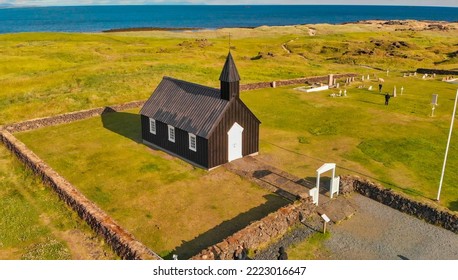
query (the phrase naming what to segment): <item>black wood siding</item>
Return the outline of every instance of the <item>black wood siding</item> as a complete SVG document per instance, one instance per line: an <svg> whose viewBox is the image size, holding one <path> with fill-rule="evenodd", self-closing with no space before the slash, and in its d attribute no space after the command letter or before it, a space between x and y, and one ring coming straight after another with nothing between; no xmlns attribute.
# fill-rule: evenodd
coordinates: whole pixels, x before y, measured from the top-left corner
<svg viewBox="0 0 458 280"><path fill-rule="evenodd" d="M242 155L244 156L255 153L259 151L259 122L255 117L241 101L240 99L236 98L231 101L230 107L225 112L221 119L211 134L208 140L209 145L208 152L209 150L208 169L225 163L228 161L228 137L227 133L235 122L236 122L244 128L242 135Z"/></svg>
<svg viewBox="0 0 458 280"><path fill-rule="evenodd" d="M196 144L197 150L196 152L189 149L189 139L188 132L175 128L175 143L168 141L168 126L164 123L156 120L156 135L150 133L149 128L149 118L141 114L142 138L145 140L160 147L184 158L206 168L209 168L208 163L208 143L207 139L197 136L196 137Z"/></svg>
<svg viewBox="0 0 458 280"><path fill-rule="evenodd" d="M233 98L239 97L239 93L240 89L239 81L231 82L226 82L222 81L220 82L221 92L221 98L229 101Z"/></svg>

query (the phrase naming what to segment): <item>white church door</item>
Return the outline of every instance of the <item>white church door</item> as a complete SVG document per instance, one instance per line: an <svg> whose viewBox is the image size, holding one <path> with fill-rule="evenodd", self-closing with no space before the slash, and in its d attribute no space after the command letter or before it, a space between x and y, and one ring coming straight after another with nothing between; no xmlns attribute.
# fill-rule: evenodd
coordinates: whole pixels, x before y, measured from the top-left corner
<svg viewBox="0 0 458 280"><path fill-rule="evenodd" d="M228 160L229 162L237 159L242 158L242 137L243 127L241 127L236 121L228 132Z"/></svg>

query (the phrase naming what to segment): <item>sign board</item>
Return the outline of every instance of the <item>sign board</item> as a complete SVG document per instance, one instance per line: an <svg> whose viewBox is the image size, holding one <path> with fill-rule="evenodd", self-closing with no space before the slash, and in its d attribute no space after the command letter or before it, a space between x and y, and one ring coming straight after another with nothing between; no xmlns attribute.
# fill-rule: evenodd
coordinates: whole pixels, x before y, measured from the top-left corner
<svg viewBox="0 0 458 280"><path fill-rule="evenodd" d="M327 223L331 221L330 220L329 218L326 214L322 214L321 216L323 220Z"/></svg>
<svg viewBox="0 0 458 280"><path fill-rule="evenodd" d="M437 102L438 98L438 94L433 94L432 96L432 100L431 104L433 105L437 105L438 103Z"/></svg>

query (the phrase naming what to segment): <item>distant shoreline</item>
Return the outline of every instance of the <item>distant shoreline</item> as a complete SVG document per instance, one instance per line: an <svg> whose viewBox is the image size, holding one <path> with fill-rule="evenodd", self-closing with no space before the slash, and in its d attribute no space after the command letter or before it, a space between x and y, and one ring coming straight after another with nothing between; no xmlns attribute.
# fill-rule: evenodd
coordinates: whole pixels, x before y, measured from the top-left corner
<svg viewBox="0 0 458 280"><path fill-rule="evenodd" d="M128 32L150 31L174 31L178 32L185 31L192 31L211 30L211 28L207 28L187 27L134 27L132 28L118 28L106 30L103 30L100 32L105 33ZM254 29L257 27L221 27L224 28L239 28L250 29ZM220 28L214 28L217 29L222 29Z"/></svg>
<svg viewBox="0 0 458 280"><path fill-rule="evenodd" d="M458 21L446 21L424 20L386 20L375 19L371 20L364 20L349 22L331 24L336 26L343 25L359 24L364 25L394 26L398 27L396 30L412 30L417 29L417 31L424 30L445 30L456 29L456 27L452 27L448 25L454 25L458 23ZM264 26L259 26L253 27L248 26L244 27L229 27L211 28L189 27L139 27L119 28L97 31L103 33L137 32L148 31L169 31L173 32L196 31L212 30L237 28L248 29L256 29ZM329 24L331 23L318 23L316 24L306 24L284 25L268 25L268 27L277 27L300 26L311 26L319 24Z"/></svg>
<svg viewBox="0 0 458 280"><path fill-rule="evenodd" d="M179 28L169 27L171 28L163 27L134 27L132 28L119 28L104 30L100 31L104 33L126 32L149 31L195 31L202 30L205 28L199 28L189 27Z"/></svg>
<svg viewBox="0 0 458 280"><path fill-rule="evenodd" d="M387 20L404 20L408 19L456 22L458 18L458 8L450 7L428 7L414 6L410 7L394 6L327 5L236 5L222 6L198 5L182 6L152 5L140 6L72 6L50 7L33 7L21 9L0 9L0 33L41 32L121 32L153 30L158 31L190 31L202 29L210 30L225 28L251 28L259 26L286 26L312 24L340 24L372 19Z"/></svg>

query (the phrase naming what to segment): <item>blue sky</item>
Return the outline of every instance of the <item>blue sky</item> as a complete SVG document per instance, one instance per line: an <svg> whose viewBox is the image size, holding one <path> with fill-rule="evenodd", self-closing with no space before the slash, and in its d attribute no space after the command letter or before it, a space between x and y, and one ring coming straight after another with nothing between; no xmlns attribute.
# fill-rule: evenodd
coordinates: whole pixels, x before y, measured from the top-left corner
<svg viewBox="0 0 458 280"><path fill-rule="evenodd" d="M245 4L249 5L264 4L343 4L390 5L404 5L427 6L443 6L458 7L458 0L443 0L439 1L423 0L367 0L363 1L349 0L236 0L232 1L222 0L0 0L0 4L9 4L21 6L54 6L77 5L130 5L153 4L174 4L178 3L201 4Z"/></svg>

